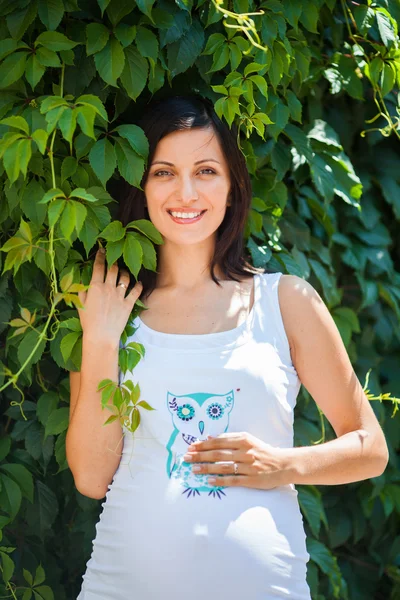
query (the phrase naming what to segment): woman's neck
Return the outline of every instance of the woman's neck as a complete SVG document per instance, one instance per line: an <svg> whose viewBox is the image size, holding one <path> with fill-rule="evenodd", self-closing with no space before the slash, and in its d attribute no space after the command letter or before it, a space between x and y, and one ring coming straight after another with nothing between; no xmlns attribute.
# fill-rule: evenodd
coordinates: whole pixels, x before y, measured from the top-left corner
<svg viewBox="0 0 400 600"><path fill-rule="evenodd" d="M190 291L203 286L208 282L212 281L210 270L210 266L214 251L214 246L204 244L198 245L174 246L169 243L160 247L158 261L156 287L166 289L178 289ZM222 274L217 266L215 273L218 278Z"/></svg>

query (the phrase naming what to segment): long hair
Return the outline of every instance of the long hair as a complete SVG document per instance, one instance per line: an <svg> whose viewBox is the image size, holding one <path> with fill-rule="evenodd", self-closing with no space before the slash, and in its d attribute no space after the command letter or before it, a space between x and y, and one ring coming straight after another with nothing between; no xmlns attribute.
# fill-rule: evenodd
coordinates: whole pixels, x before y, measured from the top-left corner
<svg viewBox="0 0 400 600"><path fill-rule="evenodd" d="M225 216L217 231L214 255L210 264L210 276L216 284L221 285L215 275L215 267L218 266L226 279L238 281L244 276L260 272L247 261L244 255L244 231L251 204L252 193L250 177L244 157L237 143L237 129L234 125L231 129L216 115L211 101L196 94L182 96L180 95L172 96L151 102L136 124L142 128L149 142L149 154L147 164L140 185L142 189L146 185L149 170L158 142L167 135L175 131L196 128L212 128L218 138L230 172L231 187L230 198L231 205L227 206ZM150 218L146 205L144 191L125 182L120 193L118 219L125 225L134 220ZM141 267L137 278L143 283L142 297L148 296L155 288L157 273Z"/></svg>

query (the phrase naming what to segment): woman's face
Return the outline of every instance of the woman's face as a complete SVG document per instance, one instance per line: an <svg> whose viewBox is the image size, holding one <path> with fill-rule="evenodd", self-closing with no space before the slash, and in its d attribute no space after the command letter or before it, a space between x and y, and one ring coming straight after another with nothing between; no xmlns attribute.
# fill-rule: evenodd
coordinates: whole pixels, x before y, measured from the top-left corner
<svg viewBox="0 0 400 600"><path fill-rule="evenodd" d="M144 189L150 219L165 240L181 245L200 243L213 236L224 219L230 187L229 169L216 135L212 128L202 129L198 128L173 132L161 139L156 148Z"/></svg>

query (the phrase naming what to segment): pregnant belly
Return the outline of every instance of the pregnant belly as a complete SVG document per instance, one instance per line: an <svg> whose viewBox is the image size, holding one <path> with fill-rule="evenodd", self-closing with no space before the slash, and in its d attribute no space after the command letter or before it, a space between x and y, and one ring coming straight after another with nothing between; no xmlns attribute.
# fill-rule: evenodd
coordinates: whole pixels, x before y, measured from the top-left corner
<svg viewBox="0 0 400 600"><path fill-rule="evenodd" d="M215 598L262 600L281 598L296 600L309 600L310 596L306 582L306 563L309 557L306 550L302 517L298 505L296 491L288 486L267 491L238 487L225 487L221 495L204 493L187 496L179 480L160 476L159 471L151 466L135 474L121 465L107 494L96 530L92 556L88 563L84 583L85 593L79 600L138 598L142 600L157 600L167 596L177 600Z"/></svg>

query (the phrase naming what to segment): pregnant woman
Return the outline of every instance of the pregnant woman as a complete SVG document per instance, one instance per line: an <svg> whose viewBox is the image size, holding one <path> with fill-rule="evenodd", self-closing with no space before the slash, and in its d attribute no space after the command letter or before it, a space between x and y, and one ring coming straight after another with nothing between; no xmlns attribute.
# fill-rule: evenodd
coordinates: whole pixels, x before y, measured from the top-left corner
<svg viewBox="0 0 400 600"><path fill-rule="evenodd" d="M306 578L308 555L295 484L342 484L378 476L384 471L388 458L385 437L356 376L335 323L316 290L300 277L255 269L244 258L243 235L251 203L250 177L234 131L217 117L210 102L197 96L173 96L151 104L139 123L149 140L150 152L140 189L130 188L120 201L120 219L126 224L138 218L149 218L162 235L163 243L157 249L157 273L142 269L133 288L128 271L106 263L104 252L96 254L89 291L79 294L85 308L78 310L83 329L82 372L71 372L71 409L66 454L78 491L92 498L105 498L78 600L277 600L311 600ZM101 409L99 381L107 378L122 383L129 379L140 385L141 396L154 410L142 410L140 427L132 434L117 421L102 427L110 413ZM293 447L293 410L302 383L330 422L338 438L312 447ZM129 339L145 346L145 355L133 371L118 371L119 338L130 318L135 330ZM148 309L131 319L132 308L139 296Z"/></svg>

